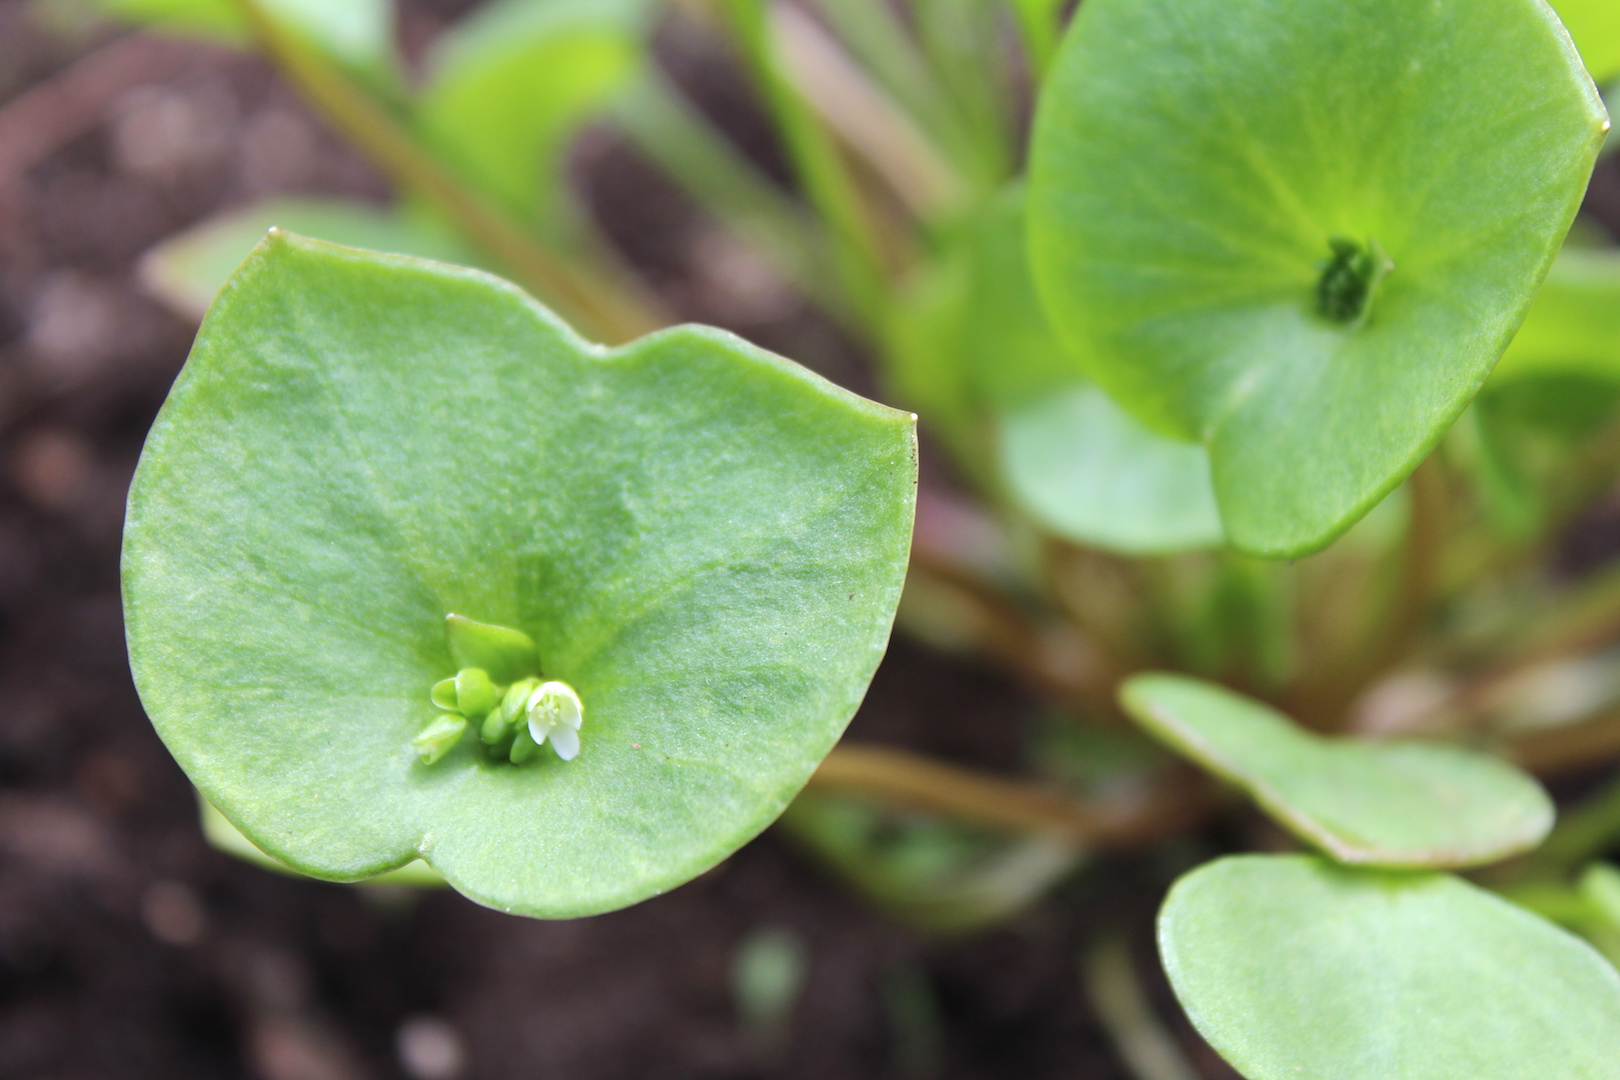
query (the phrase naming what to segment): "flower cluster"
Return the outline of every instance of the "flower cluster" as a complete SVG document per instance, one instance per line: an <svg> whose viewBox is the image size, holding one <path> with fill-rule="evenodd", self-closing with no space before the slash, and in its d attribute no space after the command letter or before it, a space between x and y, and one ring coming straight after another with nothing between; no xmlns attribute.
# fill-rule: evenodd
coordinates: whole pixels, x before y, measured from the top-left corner
<svg viewBox="0 0 1620 1080"><path fill-rule="evenodd" d="M492 758L520 765L532 758L548 738L558 757L568 762L578 755L583 714L580 698L567 683L528 677L501 688L483 668L468 667L434 685L429 696L442 711L412 742L426 764L435 763L460 741L469 726L477 725L478 736Z"/></svg>

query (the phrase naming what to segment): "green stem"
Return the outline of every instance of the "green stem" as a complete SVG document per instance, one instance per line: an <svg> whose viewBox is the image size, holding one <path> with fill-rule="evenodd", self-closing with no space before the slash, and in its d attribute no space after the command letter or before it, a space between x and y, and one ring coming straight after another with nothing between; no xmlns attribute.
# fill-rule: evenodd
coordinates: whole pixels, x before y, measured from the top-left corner
<svg viewBox="0 0 1620 1080"><path fill-rule="evenodd" d="M893 100L921 125L954 164L959 175L977 176L981 170L973 134L956 108L954 100L939 83L922 52L890 4L868 0L818 0L820 9L860 63L881 83Z"/></svg>
<svg viewBox="0 0 1620 1080"><path fill-rule="evenodd" d="M721 0L721 10L726 16L767 107L775 119L798 178L813 209L828 226L833 238L833 256L840 284L851 309L868 332L877 332L887 306L889 286L877 225L840 150L795 87L786 78L770 24L770 0Z"/></svg>
<svg viewBox="0 0 1620 1080"><path fill-rule="evenodd" d="M1531 858L1536 865L1561 874L1570 872L1606 852L1620 836L1620 780L1616 780L1605 790L1562 814L1556 827Z"/></svg>
<svg viewBox="0 0 1620 1080"><path fill-rule="evenodd" d="M1064 5L1062 0L1011 0L1011 5L1018 22L1030 63L1032 74L1037 82L1043 78L1056 54L1058 43L1060 14Z"/></svg>
<svg viewBox="0 0 1620 1080"><path fill-rule="evenodd" d="M1343 726L1345 710L1379 677L1406 657L1422 637L1434 605L1448 532L1449 498L1446 479L1433 455L1418 466L1408 482L1409 514L1400 564L1387 612L1364 629L1361 645L1349 656L1322 666L1315 677L1301 683L1286 698L1287 709L1307 725L1322 730L1337 730Z"/></svg>
<svg viewBox="0 0 1620 1080"><path fill-rule="evenodd" d="M911 118L885 93L813 19L790 4L773 5L769 24L786 77L832 131L881 179L912 214L924 220L940 220L963 201L964 188L958 175Z"/></svg>
<svg viewBox="0 0 1620 1080"><path fill-rule="evenodd" d="M1102 935L1089 946L1082 957L1081 973L1089 998L1120 1058L1137 1080L1198 1080L1199 1075L1182 1052L1174 1037L1153 1010L1136 971L1126 938L1120 932Z"/></svg>
<svg viewBox="0 0 1620 1080"><path fill-rule="evenodd" d="M1210 787L1194 778L1196 774L1178 772L1140 796L1105 805L1082 802L1046 786L1005 778L939 762L896 748L845 743L833 749L812 777L810 788L864 795L882 802L938 814L996 830L1053 836L1087 849L1128 849L1150 844L1185 831L1203 817L1211 806Z"/></svg>
<svg viewBox="0 0 1620 1080"><path fill-rule="evenodd" d="M266 13L257 0L235 0L261 46L289 82L303 94L330 123L397 184L430 200L464 233L499 262L521 283L583 331L613 345L667 324L665 317L615 284L562 259L532 239L520 225L480 197L416 143L400 123L341 72L303 44Z"/></svg>
<svg viewBox="0 0 1620 1080"><path fill-rule="evenodd" d="M847 305L827 276L827 240L808 214L732 145L666 78L651 72L620 101L615 115L626 136L718 220L757 250L787 280L836 317L848 318Z"/></svg>

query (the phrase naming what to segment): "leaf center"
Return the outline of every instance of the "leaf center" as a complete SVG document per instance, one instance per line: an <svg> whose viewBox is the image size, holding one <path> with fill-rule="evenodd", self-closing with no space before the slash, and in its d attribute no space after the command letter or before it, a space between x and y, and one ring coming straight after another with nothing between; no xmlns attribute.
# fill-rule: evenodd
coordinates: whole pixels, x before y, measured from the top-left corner
<svg viewBox="0 0 1620 1080"><path fill-rule="evenodd" d="M1318 314L1329 322L1353 328L1365 322L1380 285L1394 265L1375 239L1369 239L1365 245L1343 236L1329 238L1330 257L1320 264L1320 274L1316 289L1316 305Z"/></svg>

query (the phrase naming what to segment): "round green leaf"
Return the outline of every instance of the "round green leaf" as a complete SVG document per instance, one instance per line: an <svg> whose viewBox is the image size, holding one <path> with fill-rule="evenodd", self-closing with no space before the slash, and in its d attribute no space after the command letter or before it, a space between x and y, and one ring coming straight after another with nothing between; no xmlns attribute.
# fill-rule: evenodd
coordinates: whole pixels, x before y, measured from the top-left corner
<svg viewBox="0 0 1620 1080"><path fill-rule="evenodd" d="M1573 217L1608 120L1564 30L1541 0L1284 2L1277 0L1089 0L1080 8L1040 102L1032 146L1029 232L1034 273L1055 328L1103 386L1140 419L1166 432L1207 444L1225 532L1237 547L1263 556L1296 556L1324 546L1392 489L1428 452L1472 397L1509 340Z"/></svg>
<svg viewBox="0 0 1620 1080"><path fill-rule="evenodd" d="M1214 684L1184 676L1154 673L1129 678L1120 694L1127 712L1165 743L1216 774L1243 787L1266 812L1291 832L1342 862L1393 867L1469 866L1495 861L1537 845L1551 828L1555 812L1550 798L1534 779L1496 758L1446 744L1408 740L1371 741L1349 738L1324 738L1304 730L1277 711Z"/></svg>
<svg viewBox="0 0 1620 1080"><path fill-rule="evenodd" d="M271 234L223 290L148 441L131 492L124 556L126 626L137 687L159 733L199 788L260 850L301 872L334 879L361 879L421 857L471 898L504 910L555 918L608 910L668 889L711 866L774 819L834 743L858 704L885 646L906 566L916 471L912 418L863 400L719 330L682 326L609 351L585 343L514 287L479 272ZM569 683L584 704L578 758L564 763L546 746L522 767L495 760L472 733L431 766L410 743L439 714L429 690L458 671L443 627L450 612L530 636L545 677Z"/></svg>
<svg viewBox="0 0 1620 1080"><path fill-rule="evenodd" d="M1240 856L1209 863L1178 881L1160 912L1158 934L1162 959L1175 992L1201 1035L1248 1080L1298 1080L1306 1077L1363 1080L1608 1080L1620 1077L1620 976L1590 946L1529 912L1448 874L1376 872L1342 867L1308 856Z"/></svg>

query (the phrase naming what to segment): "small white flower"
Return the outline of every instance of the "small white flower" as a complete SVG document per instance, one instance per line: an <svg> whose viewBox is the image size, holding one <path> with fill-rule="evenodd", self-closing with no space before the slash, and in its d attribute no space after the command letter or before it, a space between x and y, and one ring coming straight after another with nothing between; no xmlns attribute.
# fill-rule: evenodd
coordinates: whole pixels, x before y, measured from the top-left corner
<svg viewBox="0 0 1620 1080"><path fill-rule="evenodd" d="M538 686L529 696L526 707L528 725L530 734L536 744L542 744L549 738L559 758L569 762L578 754L580 743L578 733L582 724L582 707L579 697L568 684L558 681L547 681Z"/></svg>

